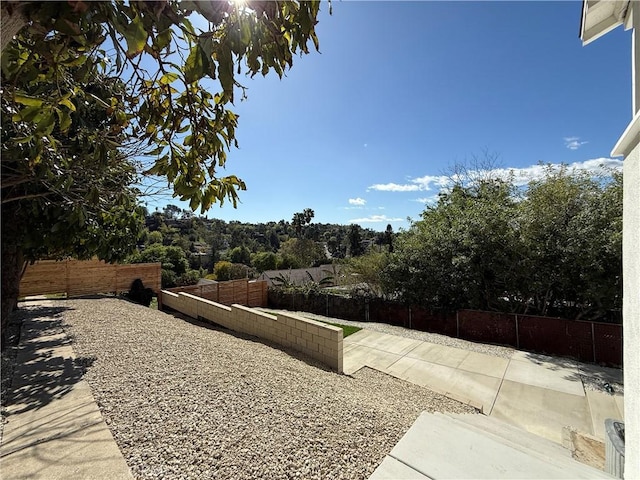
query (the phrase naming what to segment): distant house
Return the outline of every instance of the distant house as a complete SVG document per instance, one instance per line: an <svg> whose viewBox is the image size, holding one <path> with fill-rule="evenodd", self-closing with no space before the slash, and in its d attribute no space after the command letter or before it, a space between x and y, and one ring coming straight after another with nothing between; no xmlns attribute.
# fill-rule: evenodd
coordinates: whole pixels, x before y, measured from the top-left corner
<svg viewBox="0 0 640 480"><path fill-rule="evenodd" d="M633 28L632 45L632 102L631 121L614 147L611 156L624 156L623 179L624 196L623 201L623 309L624 335L625 435L625 478L640 478L640 246L640 90L640 10L640 0L583 0L580 36L585 46L621 25L627 30Z"/></svg>

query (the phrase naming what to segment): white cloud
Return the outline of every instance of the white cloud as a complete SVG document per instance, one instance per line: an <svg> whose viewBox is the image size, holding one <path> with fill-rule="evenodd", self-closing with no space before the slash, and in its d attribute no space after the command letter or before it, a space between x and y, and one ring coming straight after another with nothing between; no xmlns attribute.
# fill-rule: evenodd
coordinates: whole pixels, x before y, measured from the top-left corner
<svg viewBox="0 0 640 480"><path fill-rule="evenodd" d="M512 179L515 185L522 186L533 180L543 178L545 170L549 168L556 170L561 168L562 164L539 164L521 168L499 168L486 171L468 171L470 178L476 177L501 178L505 180ZM445 189L454 180L464 180L453 176L442 175L438 176L426 175L421 177L410 178L406 184L389 183L372 185L367 190L395 192L405 192L430 191L434 185L439 190ZM610 170L622 171L623 161L611 158L602 157L581 162L574 162L566 165L568 169L588 172L594 175L607 175Z"/></svg>
<svg viewBox="0 0 640 480"><path fill-rule="evenodd" d="M580 137L564 137L565 144L566 148L570 149L571 150L576 150L586 143L589 143L586 141L580 141Z"/></svg>
<svg viewBox="0 0 640 480"><path fill-rule="evenodd" d="M401 222L406 220L403 218L390 218L385 215L371 215L368 217L349 220L349 223L380 223Z"/></svg>
<svg viewBox="0 0 640 480"><path fill-rule="evenodd" d="M438 194L427 197L421 197L413 199L410 201L424 204L431 204L437 202L438 198Z"/></svg>
<svg viewBox="0 0 640 480"><path fill-rule="evenodd" d="M560 164L541 164L522 168L506 169L496 169L489 172L497 177L507 179L511 174L515 184L519 186L525 185L531 181L540 179L544 177L546 169L558 170L563 166ZM574 162L566 165L569 170L583 171L595 175L607 175L610 170L621 171L623 164L622 160L603 158L592 159L581 162Z"/></svg>
<svg viewBox="0 0 640 480"><path fill-rule="evenodd" d="M351 205L359 206L363 206L366 204L366 200L363 199L359 197L355 198L350 198L347 202Z"/></svg>
<svg viewBox="0 0 640 480"><path fill-rule="evenodd" d="M409 180L414 184L420 185L420 190L431 190L431 184L435 185L435 186L440 188L448 184L450 178L444 175L435 176L428 175L416 178Z"/></svg>
<svg viewBox="0 0 640 480"><path fill-rule="evenodd" d="M394 183L388 183L386 184L376 184L369 187L367 191L372 190L381 191L402 192L419 191L421 186L415 184L411 185L406 184L402 185Z"/></svg>

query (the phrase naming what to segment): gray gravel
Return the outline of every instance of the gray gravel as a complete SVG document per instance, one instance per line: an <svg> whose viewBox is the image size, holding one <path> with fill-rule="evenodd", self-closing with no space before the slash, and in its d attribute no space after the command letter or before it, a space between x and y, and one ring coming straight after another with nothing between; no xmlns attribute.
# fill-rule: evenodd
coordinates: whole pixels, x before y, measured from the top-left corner
<svg viewBox="0 0 640 480"><path fill-rule="evenodd" d="M296 315L302 316L307 318L339 323L341 324L363 328L379 332L428 342L485 354L510 359L515 350L511 347L497 345L478 343L434 333L420 331L382 323L350 321L346 320L331 318L306 312L295 312Z"/></svg>
<svg viewBox="0 0 640 480"><path fill-rule="evenodd" d="M253 338L182 319L121 300L108 298L60 302L70 309L63 316L77 356L92 358L85 375L105 418L135 478L273 478L346 479L367 478L423 410L472 414L475 409L422 388L366 368L351 377L330 372L309 358L280 350Z"/></svg>

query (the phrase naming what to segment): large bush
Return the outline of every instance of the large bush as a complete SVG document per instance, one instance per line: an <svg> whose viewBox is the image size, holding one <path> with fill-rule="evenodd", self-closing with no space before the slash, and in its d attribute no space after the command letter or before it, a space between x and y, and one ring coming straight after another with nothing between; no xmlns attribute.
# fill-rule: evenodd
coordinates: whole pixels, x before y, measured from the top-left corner
<svg viewBox="0 0 640 480"><path fill-rule="evenodd" d="M400 235L384 272L384 280L391 290L408 303L453 310L467 308L583 318L598 318L621 307L621 281L622 179L619 173L606 178L593 178L586 173L548 167L544 177L520 189L510 180L484 178L465 184L459 183L441 195L436 205L428 207L408 231Z"/></svg>
<svg viewBox="0 0 640 480"><path fill-rule="evenodd" d="M185 252L181 248L174 246L165 246L157 243L149 246L143 250L135 253L127 259L127 263L150 263L159 262L162 266L162 287L167 288L179 285L184 285L198 282L193 273L189 273L189 264Z"/></svg>

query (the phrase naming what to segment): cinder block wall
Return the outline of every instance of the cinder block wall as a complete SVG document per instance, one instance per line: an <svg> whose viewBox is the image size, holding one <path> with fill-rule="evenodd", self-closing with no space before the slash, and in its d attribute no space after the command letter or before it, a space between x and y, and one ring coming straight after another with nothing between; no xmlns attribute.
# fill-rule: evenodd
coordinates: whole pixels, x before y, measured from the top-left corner
<svg viewBox="0 0 640 480"><path fill-rule="evenodd" d="M343 373L343 332L341 328L293 315L285 315L279 314L275 316L240 305L225 306L209 300L186 293L175 293L162 290L162 305L171 308L191 317L204 319L238 332L244 333L268 340L274 343L303 353L319 361L340 373Z"/></svg>

